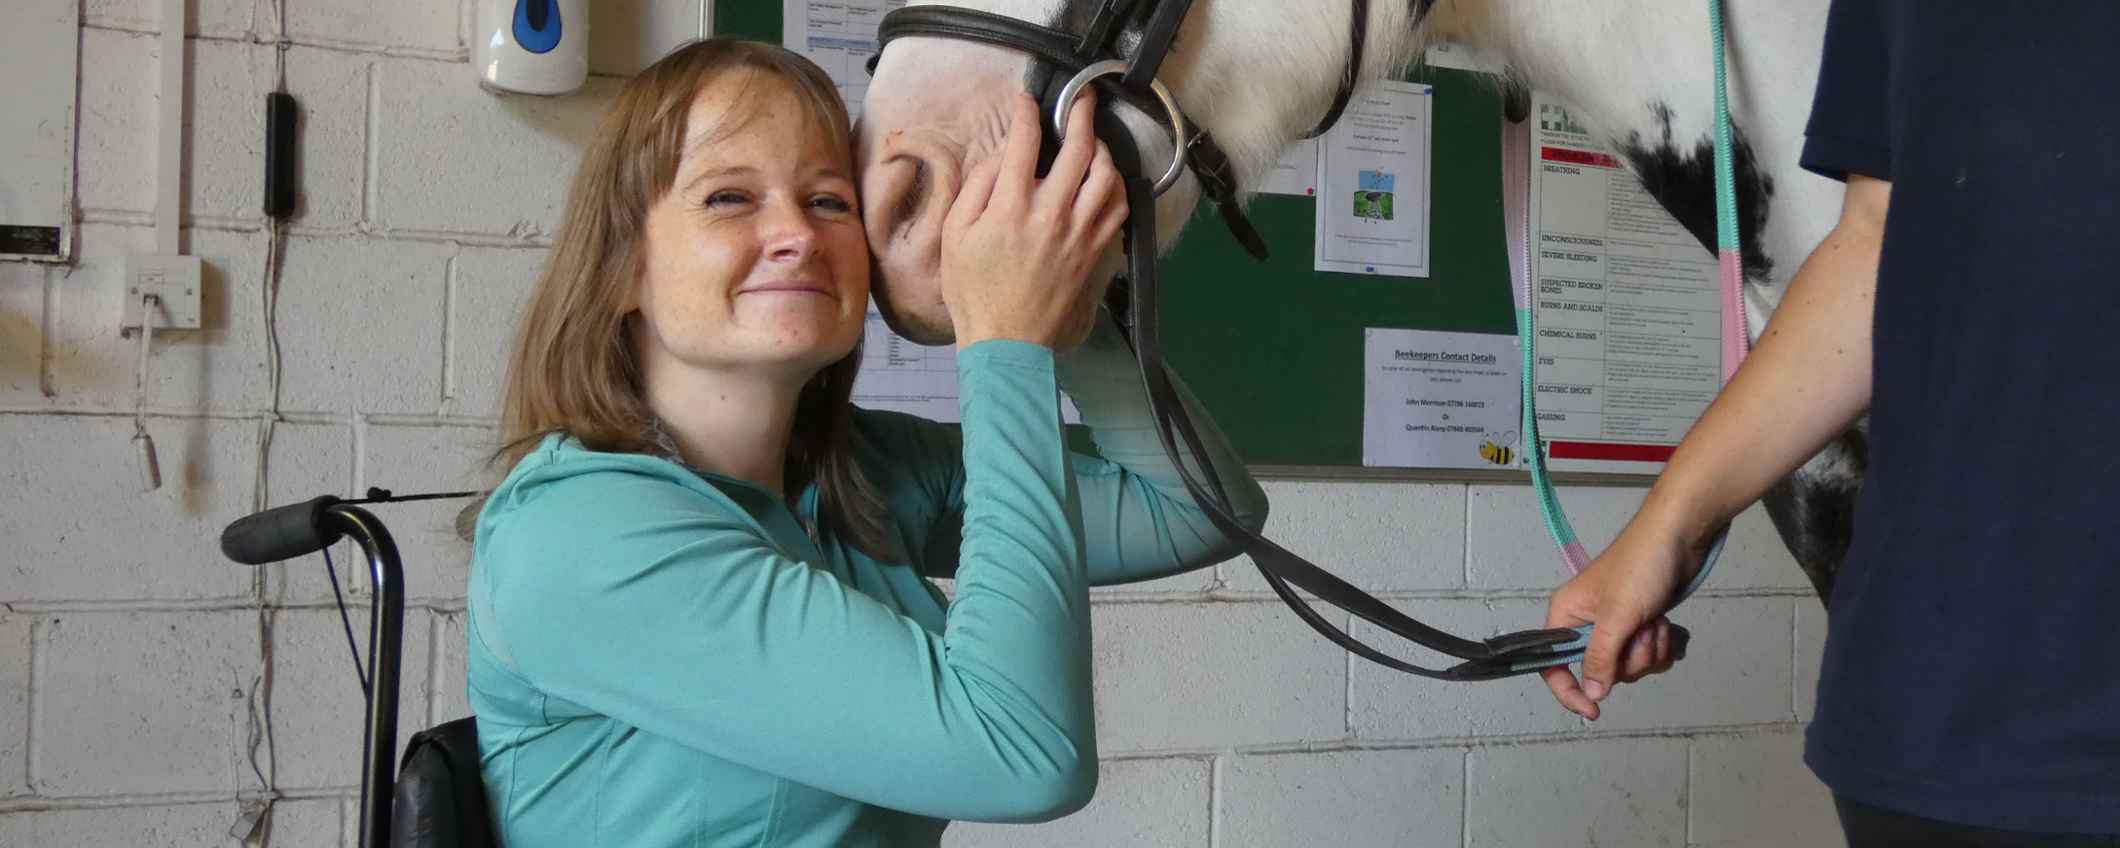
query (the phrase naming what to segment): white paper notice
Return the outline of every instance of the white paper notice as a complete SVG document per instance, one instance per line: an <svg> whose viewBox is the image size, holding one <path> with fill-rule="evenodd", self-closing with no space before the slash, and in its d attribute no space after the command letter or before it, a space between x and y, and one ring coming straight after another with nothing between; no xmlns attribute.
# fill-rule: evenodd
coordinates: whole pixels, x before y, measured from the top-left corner
<svg viewBox="0 0 2120 848"><path fill-rule="evenodd" d="M1453 42L1439 42L1429 46L1424 52L1423 63L1430 67L1448 68L1474 72L1499 73L1507 66L1491 51Z"/></svg>
<svg viewBox="0 0 2120 848"><path fill-rule="evenodd" d="M1535 248L1537 344L1535 370L1539 427L1555 469L1642 472L1657 469L1719 389L1720 319L1716 261L1560 103L1543 95L1534 95L1529 204Z"/></svg>
<svg viewBox="0 0 2120 848"><path fill-rule="evenodd" d="M1288 148L1261 182L1258 193L1310 196L1315 196L1318 171L1318 139L1305 139L1297 142Z"/></svg>
<svg viewBox="0 0 2120 848"><path fill-rule="evenodd" d="M852 394L853 403L865 408L897 411L937 421L955 421L958 417L955 347L951 345L929 347L916 344L890 331L877 309L872 304L867 315L861 365Z"/></svg>
<svg viewBox="0 0 2120 848"><path fill-rule="evenodd" d="M783 46L806 56L823 68L833 81L853 116L858 118L868 79L866 63L878 51L876 33L883 13L906 5L906 0L783 0Z"/></svg>
<svg viewBox="0 0 2120 848"><path fill-rule="evenodd" d="M867 315L861 365L852 394L852 402L862 408L901 412L940 422L959 421L956 346L921 346L894 333L872 304ZM1081 417L1070 399L1062 395L1062 417L1066 423L1078 423Z"/></svg>
<svg viewBox="0 0 2120 848"><path fill-rule="evenodd" d="M1438 468L1480 468L1513 467L1518 463L1520 407L1519 380L1521 356L1513 336L1371 328L1365 330L1363 465L1367 466Z"/></svg>
<svg viewBox="0 0 2120 848"><path fill-rule="evenodd" d="M1425 278L1429 272L1429 180L1432 89L1429 85L1380 80L1356 91L1339 123L1322 139L1315 223L1315 270Z"/></svg>

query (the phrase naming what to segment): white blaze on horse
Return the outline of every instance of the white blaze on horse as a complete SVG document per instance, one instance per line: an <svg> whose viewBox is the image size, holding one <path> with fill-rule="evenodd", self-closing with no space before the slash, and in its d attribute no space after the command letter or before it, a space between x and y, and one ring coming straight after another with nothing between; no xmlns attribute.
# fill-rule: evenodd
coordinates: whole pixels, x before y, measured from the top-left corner
<svg viewBox="0 0 2120 848"><path fill-rule="evenodd" d="M1555 94L1618 151L1649 192L1712 251L1714 242L1711 55L1706 0L1382 0L1368 4L1362 80L1394 76L1429 43L1449 40L1496 59L1513 85ZM891 43L876 66L860 120L858 150L865 221L876 264L876 299L895 330L919 342L944 343L952 336L936 276L942 219L967 168L999 150L1006 128L1008 98L1025 90L1034 62L1024 52L970 41L910 35ZM1837 217L1839 185L1801 170L1797 159L1817 73L1828 0L1719 0L1725 4L1730 111L1736 131L1735 168L1751 334L1757 336L1790 277ZM1251 190L1287 147L1326 114L1335 97L1351 50L1352 0L1195 0L1158 75L1191 120L1218 140L1244 190ZM1769 493L1765 503L1787 545L1824 597L1850 540L1854 502L1864 472L1865 437L1858 427ZM1103 0L959 0L953 4L1077 33ZM1157 201L1158 246L1173 243L1202 193L1189 173ZM1161 116L1120 110L1150 173L1159 173L1173 151Z"/></svg>

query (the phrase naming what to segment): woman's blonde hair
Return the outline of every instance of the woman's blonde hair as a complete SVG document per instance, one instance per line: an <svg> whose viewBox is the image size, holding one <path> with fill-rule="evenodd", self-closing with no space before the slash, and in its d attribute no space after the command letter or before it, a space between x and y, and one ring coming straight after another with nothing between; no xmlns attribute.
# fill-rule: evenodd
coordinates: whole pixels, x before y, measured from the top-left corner
<svg viewBox="0 0 2120 848"><path fill-rule="evenodd" d="M624 84L584 150L569 193L562 226L518 332L506 382L496 467L510 469L550 434L564 432L596 451L661 454L657 425L647 402L625 311L641 276L648 209L672 188L685 145L689 109L699 90L722 73L748 71L751 79L715 132L718 137L742 130L743 116L775 80L794 92L812 129L822 128L837 157L851 163L849 116L829 77L810 60L772 44L715 37L681 46ZM861 354L859 342L845 358L821 370L800 392L786 464L786 491L799 492L812 481L818 486L818 524L876 557L890 556L880 502L850 449L851 393Z"/></svg>

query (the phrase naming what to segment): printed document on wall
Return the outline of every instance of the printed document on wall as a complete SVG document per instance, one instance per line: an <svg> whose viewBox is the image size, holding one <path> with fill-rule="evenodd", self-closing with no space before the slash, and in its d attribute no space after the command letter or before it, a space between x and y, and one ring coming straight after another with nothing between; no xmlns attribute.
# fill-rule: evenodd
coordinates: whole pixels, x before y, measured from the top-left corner
<svg viewBox="0 0 2120 848"><path fill-rule="evenodd" d="M1520 457L1520 354L1512 335L1365 328L1363 459L1364 466L1435 468L1514 468Z"/></svg>
<svg viewBox="0 0 2120 848"><path fill-rule="evenodd" d="M871 303L867 314L862 351L862 362L852 394L853 403L864 408L896 411L936 421L954 421L958 419L957 380L954 345L921 346L891 332L877 308Z"/></svg>
<svg viewBox="0 0 2120 848"><path fill-rule="evenodd" d="M861 366L852 393L852 402L861 408L900 412L939 422L955 422L960 419L955 345L922 346L892 332L876 307L871 303L865 324ZM1066 423L1078 423L1081 417L1070 399L1062 395L1062 417Z"/></svg>
<svg viewBox="0 0 2120 848"><path fill-rule="evenodd" d="M1423 64L1433 68L1446 68L1481 73L1500 74L1508 65L1492 50L1455 42L1445 42L1432 43L1424 50Z"/></svg>
<svg viewBox="0 0 2120 848"><path fill-rule="evenodd" d="M783 0L783 46L807 57L824 69L839 91L853 117L858 118L868 82L866 63L878 50L876 32L883 14L907 4L905 0Z"/></svg>
<svg viewBox="0 0 2120 848"><path fill-rule="evenodd" d="M1380 80L1357 91L1336 126L1321 139L1315 220L1315 270L1410 277L1429 276L1429 183L1432 87L1424 84Z"/></svg>
<svg viewBox="0 0 2120 848"><path fill-rule="evenodd" d="M1536 394L1540 434L1555 470L1655 472L1720 388L1720 308L1715 257L1671 216L1561 102L1540 93L1534 97L1529 155L1531 232L1535 240Z"/></svg>
<svg viewBox="0 0 2120 848"><path fill-rule="evenodd" d="M1307 196L1315 196L1318 177L1319 144L1317 139L1304 139L1291 144L1261 181L1258 192L1264 194L1277 194Z"/></svg>

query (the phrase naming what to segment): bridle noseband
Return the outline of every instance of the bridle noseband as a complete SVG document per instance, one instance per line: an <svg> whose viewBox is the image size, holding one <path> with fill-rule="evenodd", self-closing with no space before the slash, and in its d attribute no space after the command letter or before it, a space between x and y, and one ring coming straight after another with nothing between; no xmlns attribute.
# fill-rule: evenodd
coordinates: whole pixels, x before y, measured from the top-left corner
<svg viewBox="0 0 2120 848"><path fill-rule="evenodd" d="M1103 77L1124 75L1130 66L1125 60L1108 59L1089 65L1078 72L1063 85L1052 107L1051 119L1054 130L1050 136L1055 139L1065 139L1073 104L1084 88ZM1187 120L1166 87L1158 80L1150 79L1150 90L1166 113L1171 137L1177 139L1187 138ZM1174 144L1172 160L1165 172L1154 183L1154 192L1158 197L1174 185L1183 172L1187 158L1184 146Z"/></svg>
<svg viewBox="0 0 2120 848"><path fill-rule="evenodd" d="M941 37L985 43L1029 54L1033 68L1025 84L1052 118L1044 144L1047 164L1066 128L1067 108L1085 87L1096 84L1103 93L1095 128L1125 178L1130 217L1126 233L1129 285L1113 287L1126 301L1115 313L1124 315L1159 437L1188 491L1219 531L1238 541L1278 596L1307 624L1350 652L1395 670L1442 680L1491 680L1530 672L1580 659L1583 637L1570 629L1530 630L1477 641L1457 637L1421 623L1240 524L1232 514L1195 425L1180 399L1160 351L1153 201L1189 168L1238 241L1256 258L1265 259L1265 245L1243 214L1228 158L1198 122L1189 121L1156 76L1192 0L1102 0L1080 34L976 10L936 5L904 7L886 14L878 26L879 55L891 41L908 36ZM1438 670L1401 661L1350 636L1311 607L1298 589L1426 648L1464 660L1458 665ZM1150 113L1166 111L1175 154L1160 180L1149 180L1131 134L1112 110L1118 100ZM1359 80L1368 14L1368 0L1352 0L1351 52L1331 108L1305 138L1321 135L1338 120ZM1180 439L1206 481L1197 480L1177 447ZM1119 55L1122 36L1138 33L1132 56ZM1433 1L1417 0L1416 12Z"/></svg>
<svg viewBox="0 0 2120 848"><path fill-rule="evenodd" d="M885 14L878 27L878 51L868 62L872 73L885 48L899 37L922 36L979 42L1024 53L1033 61L1026 88L1039 99L1049 122L1041 153L1041 173L1056 153L1070 98L1097 81L1107 107L1098 109L1098 133L1122 168L1139 166L1138 151L1109 104L1118 99L1151 116L1164 111L1174 147L1173 161L1157 184L1157 195L1173 187L1184 169L1190 169L1204 194L1219 211L1228 230L1251 257L1267 258L1267 246L1242 211L1236 177L1227 155L1199 123L1188 120L1166 89L1160 96L1156 72L1174 40L1191 0L1101 0L1085 31L1077 34L979 10L943 5L907 6ZM1362 16L1355 20L1355 58L1342 80L1331 111L1309 134L1320 135L1335 121L1350 97L1358 74L1363 33ZM1139 46L1132 58L1120 55L1120 41L1131 32L1139 32ZM1365 10L1368 0L1355 0Z"/></svg>

